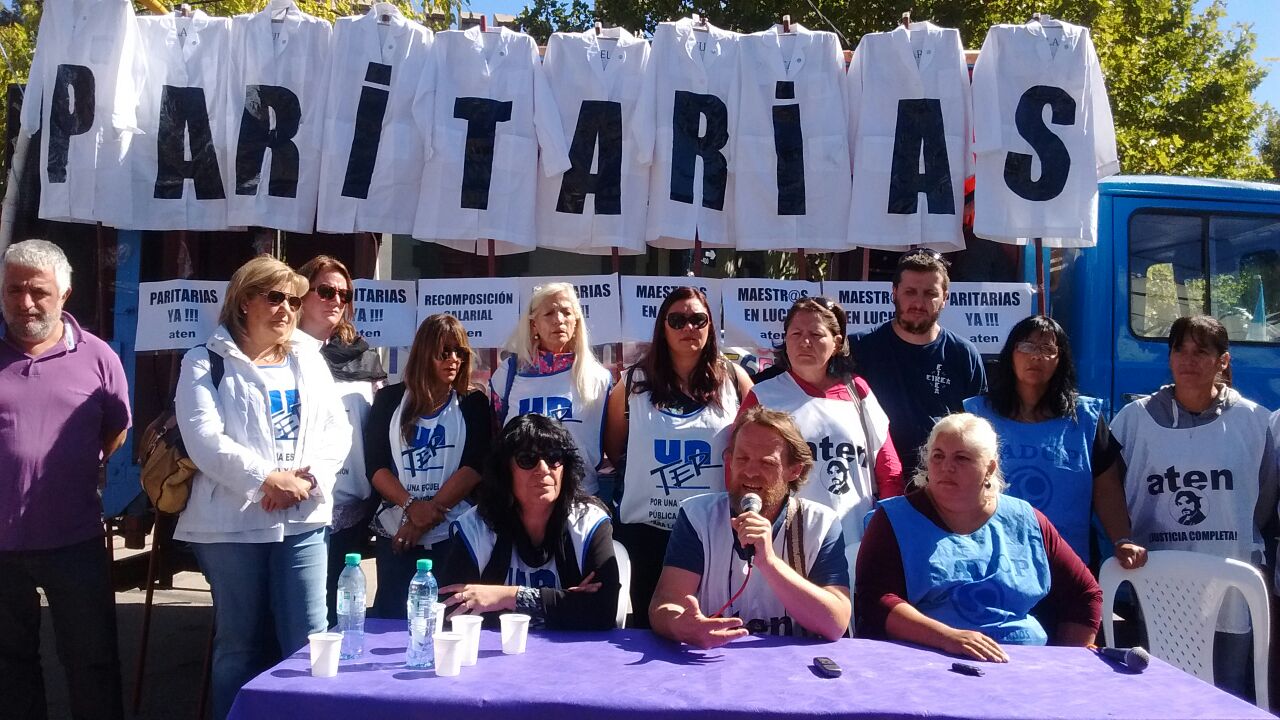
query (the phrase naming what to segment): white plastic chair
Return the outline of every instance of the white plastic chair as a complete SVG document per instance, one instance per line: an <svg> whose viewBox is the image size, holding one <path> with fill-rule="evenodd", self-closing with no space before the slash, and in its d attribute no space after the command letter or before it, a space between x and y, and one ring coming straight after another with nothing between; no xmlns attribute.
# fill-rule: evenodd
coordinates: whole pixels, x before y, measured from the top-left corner
<svg viewBox="0 0 1280 720"><path fill-rule="evenodd" d="M1100 584L1103 594L1102 619L1108 643L1114 644L1113 611L1117 588L1126 581L1132 584L1140 605L1152 654L1209 683L1213 683L1213 646L1219 609L1228 588L1236 587L1247 600L1253 628L1253 652L1256 704L1265 711L1269 708L1268 675L1268 648L1270 625L1267 583L1261 573L1247 563L1200 553L1181 551L1151 551L1145 567L1126 571L1113 556L1101 567Z"/></svg>
<svg viewBox="0 0 1280 720"><path fill-rule="evenodd" d="M618 568L621 587L619 592L618 605L616 617L616 627L621 628L625 627L626 618L631 609L630 595L631 573L631 562L629 554L623 545L614 539L613 545Z"/></svg>

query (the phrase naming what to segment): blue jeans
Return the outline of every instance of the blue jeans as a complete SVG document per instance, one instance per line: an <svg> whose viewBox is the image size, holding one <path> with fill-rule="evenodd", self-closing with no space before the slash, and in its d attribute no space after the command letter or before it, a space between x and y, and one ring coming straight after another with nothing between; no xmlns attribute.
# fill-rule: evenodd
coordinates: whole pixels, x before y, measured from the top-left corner
<svg viewBox="0 0 1280 720"><path fill-rule="evenodd" d="M25 720L42 720L48 716L40 654L41 606L37 588L44 588L56 639L56 651L67 677L71 715L78 720L93 718L115 719L123 717L123 709L114 597L110 582L109 557L102 537L51 550L0 552L0 716Z"/></svg>
<svg viewBox="0 0 1280 720"><path fill-rule="evenodd" d="M407 620L407 598L409 585L416 572L417 559L428 558L433 561L433 573L438 578L442 562L448 554L452 539L435 542L430 549L416 546L401 553L395 553L392 549L391 539L378 536L375 542L377 589L370 615L377 618Z"/></svg>
<svg viewBox="0 0 1280 720"><path fill-rule="evenodd" d="M327 570L326 528L320 528L271 543L193 543L192 548L212 590L216 628L212 674L213 718L221 720L227 716L239 689L252 678L308 644L308 635L326 629L325 585Z"/></svg>

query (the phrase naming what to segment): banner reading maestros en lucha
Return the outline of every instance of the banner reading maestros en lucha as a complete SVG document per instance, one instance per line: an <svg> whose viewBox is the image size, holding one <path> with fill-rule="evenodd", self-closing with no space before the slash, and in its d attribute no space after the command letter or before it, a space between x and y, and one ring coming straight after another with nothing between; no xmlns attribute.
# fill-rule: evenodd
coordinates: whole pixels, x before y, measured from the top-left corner
<svg viewBox="0 0 1280 720"><path fill-rule="evenodd" d="M679 288L688 286L697 287L707 296L709 312L717 327L719 327L721 301L719 279L711 278L648 276L622 276L620 280L622 327L621 332L625 341L647 342L651 340L659 309L669 293Z"/></svg>
<svg viewBox="0 0 1280 720"><path fill-rule="evenodd" d="M981 283L957 282L950 285L947 304L938 322L949 330L969 340L984 354L995 354L999 352L1012 326L1035 311L1032 303L1033 289L1028 283ZM850 335L871 329L891 319L894 312L890 282L851 282L826 282L822 284L823 294L839 303L848 315L848 331Z"/></svg>
<svg viewBox="0 0 1280 720"><path fill-rule="evenodd" d="M783 340L782 328L787 310L799 298L820 295L820 284L815 282L762 279L726 279L721 281L722 309L722 323L725 345L753 348L768 348Z"/></svg>

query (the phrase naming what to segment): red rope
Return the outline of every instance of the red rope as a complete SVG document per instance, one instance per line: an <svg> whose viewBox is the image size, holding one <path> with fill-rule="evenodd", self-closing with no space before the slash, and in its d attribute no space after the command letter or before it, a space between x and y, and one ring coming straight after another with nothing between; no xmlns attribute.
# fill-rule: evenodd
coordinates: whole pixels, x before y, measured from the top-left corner
<svg viewBox="0 0 1280 720"><path fill-rule="evenodd" d="M746 585L749 581L753 570L753 563L749 563L747 573L742 584L735 594L717 611L710 618L717 618L721 617L723 612L731 606L743 593Z"/></svg>

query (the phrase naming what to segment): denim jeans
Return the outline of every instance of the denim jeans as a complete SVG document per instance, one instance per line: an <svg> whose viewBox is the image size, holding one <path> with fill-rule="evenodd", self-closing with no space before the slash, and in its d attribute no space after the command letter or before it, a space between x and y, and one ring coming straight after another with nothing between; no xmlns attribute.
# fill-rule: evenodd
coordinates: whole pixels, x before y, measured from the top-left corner
<svg viewBox="0 0 1280 720"><path fill-rule="evenodd" d="M407 620L407 598L409 585L416 572L416 560L427 557L433 561L433 573L438 579L442 562L447 557L452 540L444 540L433 544L429 549L417 546L400 553L393 553L391 539L378 537L375 542L377 589L370 615L377 618Z"/></svg>
<svg viewBox="0 0 1280 720"><path fill-rule="evenodd" d="M71 714L76 720L99 718L115 720L123 717L123 709L114 596L110 583L109 558L102 537L51 550L0 552L0 716L24 720L42 720L48 716L40 654L41 605L37 587L45 589L56 640L56 651L67 677Z"/></svg>
<svg viewBox="0 0 1280 720"><path fill-rule="evenodd" d="M258 674L308 644L308 635L326 629L325 585L327 570L326 528L320 528L270 543L193 543L192 548L212 590L216 628L212 674L212 703L214 720L221 720L227 716L240 688Z"/></svg>

